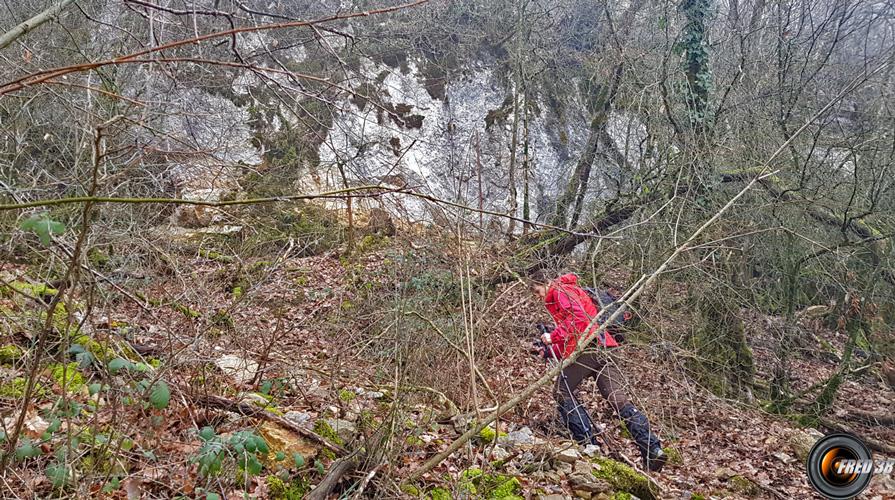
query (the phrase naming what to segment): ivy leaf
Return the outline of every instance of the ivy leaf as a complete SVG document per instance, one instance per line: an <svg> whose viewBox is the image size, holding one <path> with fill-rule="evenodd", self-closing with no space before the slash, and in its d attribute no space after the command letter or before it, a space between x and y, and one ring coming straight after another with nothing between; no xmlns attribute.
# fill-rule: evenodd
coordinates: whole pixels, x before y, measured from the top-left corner
<svg viewBox="0 0 895 500"><path fill-rule="evenodd" d="M255 440L257 449L259 453L266 455L270 453L270 450L267 443L264 438L260 436L256 436Z"/></svg>
<svg viewBox="0 0 895 500"><path fill-rule="evenodd" d="M41 213L32 215L27 219L21 222L19 226L21 230L35 233L39 236L41 243L45 246L49 246L51 239L51 234L55 234L59 235L64 233L66 227L63 223L49 219L46 213Z"/></svg>
<svg viewBox="0 0 895 500"><path fill-rule="evenodd" d="M262 469L262 465L254 455L249 455L247 460L246 467L247 472L251 475L258 475Z"/></svg>
<svg viewBox="0 0 895 500"><path fill-rule="evenodd" d="M199 433L199 437L202 441L206 442L211 440L215 436L215 432L213 428L209 426L206 426L201 429Z"/></svg>
<svg viewBox="0 0 895 500"><path fill-rule="evenodd" d="M61 420L57 418L54 418L46 430L48 433L52 434L56 432L60 429L61 425Z"/></svg>
<svg viewBox="0 0 895 500"><path fill-rule="evenodd" d="M111 360L108 364L108 368L109 372L113 374L117 373L120 369L130 368L130 362L122 358L116 358Z"/></svg>
<svg viewBox="0 0 895 500"><path fill-rule="evenodd" d="M75 358L78 363L79 368L85 369L89 367L89 366L93 364L94 359L93 355L89 352L81 352L76 354Z"/></svg>
<svg viewBox="0 0 895 500"><path fill-rule="evenodd" d="M40 454L40 449L34 446L33 445L30 440L24 440L21 445L17 447L15 451L15 455L17 459L21 459L34 458Z"/></svg>
<svg viewBox="0 0 895 500"><path fill-rule="evenodd" d="M151 405L157 409L163 409L168 406L170 399L170 390L167 384L163 381L158 381L155 385L149 399Z"/></svg>
<svg viewBox="0 0 895 500"><path fill-rule="evenodd" d="M54 488L60 488L68 482L69 477L69 473L68 469L65 465L57 463L53 463L46 466L45 474L50 480Z"/></svg>

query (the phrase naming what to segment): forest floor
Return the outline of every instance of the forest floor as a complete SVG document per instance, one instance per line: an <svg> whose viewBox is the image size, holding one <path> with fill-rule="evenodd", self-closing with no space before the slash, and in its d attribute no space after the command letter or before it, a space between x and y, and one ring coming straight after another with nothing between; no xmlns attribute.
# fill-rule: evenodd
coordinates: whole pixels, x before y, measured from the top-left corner
<svg viewBox="0 0 895 500"><path fill-rule="evenodd" d="M152 308L122 297L92 314L96 320L81 329L102 344L123 337L140 350L157 375L172 387L171 403L163 408L114 403L110 394L100 410L64 418L63 429L89 427L127 436L127 457L114 467L97 467L81 488L101 496L200 497L213 490L227 497L297 497L326 473L334 457L317 446L268 422L196 404L198 396L211 395L249 403L353 448L363 441L354 437L385 421L394 430L386 458L366 469L375 472L368 485L359 474L352 489L363 483L366 494L380 496L473 497L491 495L502 486L526 498L553 497L618 498L619 485L581 480L597 466L558 431L549 386L499 421L497 439L487 433L470 442L411 487L399 481L461 434L478 407L489 408L495 403L479 383L473 394L468 361L438 339L438 333L429 327L401 333L404 315L372 303L376 294L395 286L394 253L380 248L346 260L334 254L237 264L212 256L177 257L189 276L152 281L141 293L157 301ZM716 397L689 377L683 352L670 343L640 343L635 339L614 352L633 400L647 413L672 452L672 462L660 473L650 474L661 498L819 498L807 481L803 461L814 437L830 428L806 429L787 418L762 411L759 405ZM548 318L538 303L518 283L502 285L481 309L475 327L482 354L476 363L496 398L505 400L539 377L548 367L528 352L536 324ZM206 425L218 436L231 436L240 430L256 429L273 448L302 453L303 462L281 467L266 459L261 473L245 474L245 467L231 467L238 478L227 480L202 472ZM867 425L847 419L852 410L893 415L895 395L871 369L848 378L838 393L830 418L848 422L854 431L882 443L895 443L895 428ZM579 394L604 430L600 454L634 464L639 455L591 380ZM793 359L793 386L797 391L826 378L837 365L807 347ZM772 361L769 319L754 317L748 330L760 380L767 377ZM10 487L45 493L54 481L39 457L18 468ZM35 405L25 428L34 436L44 435L54 407L49 398ZM876 477L863 497L877 499L895 498L895 478ZM2 270L6 280L22 279L27 269L8 265ZM65 396L89 405L95 391L83 389ZM842 350L844 336L819 330L833 348ZM103 379L102 370L81 369L85 384ZM40 446L46 456L65 444L48 437ZM58 383L46 382L48 393L66 395ZM22 305L7 297L3 305L13 311ZM12 404L7 400L3 408L9 428ZM418 351L437 344L431 358ZM121 489L106 487L110 479Z"/></svg>

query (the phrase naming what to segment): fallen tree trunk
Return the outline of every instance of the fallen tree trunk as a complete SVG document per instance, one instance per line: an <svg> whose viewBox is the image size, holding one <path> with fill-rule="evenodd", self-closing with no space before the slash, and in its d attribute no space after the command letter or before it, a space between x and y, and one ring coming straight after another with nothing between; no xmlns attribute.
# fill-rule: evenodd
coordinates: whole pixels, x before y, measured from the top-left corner
<svg viewBox="0 0 895 500"><path fill-rule="evenodd" d="M847 420L854 421L858 421L866 424L880 426L895 426L895 415L889 414L878 414L857 410L853 410L841 417Z"/></svg>
<svg viewBox="0 0 895 500"><path fill-rule="evenodd" d="M329 495L342 481L343 477L365 466L373 472L379 467L383 460L385 438L388 424L382 424L368 440L368 445L354 451L348 456L334 462L327 473L313 490L308 493L304 500L325 500ZM366 483L372 476L366 473L362 487L366 487Z"/></svg>
<svg viewBox="0 0 895 500"><path fill-rule="evenodd" d="M820 420L820 424L832 430L848 433L858 437L871 449L878 452L895 456L895 446L862 435L853 428L844 423L825 418Z"/></svg>

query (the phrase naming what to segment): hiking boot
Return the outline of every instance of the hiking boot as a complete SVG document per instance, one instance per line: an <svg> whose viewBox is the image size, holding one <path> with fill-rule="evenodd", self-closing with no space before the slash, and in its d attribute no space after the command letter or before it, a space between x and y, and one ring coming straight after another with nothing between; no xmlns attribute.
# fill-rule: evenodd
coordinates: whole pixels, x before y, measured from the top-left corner
<svg viewBox="0 0 895 500"><path fill-rule="evenodd" d="M650 431L650 424L646 416L630 403L628 403L619 411L619 415L623 420L635 443L639 449L644 467L651 471L656 472L660 471L667 461L667 456L662 449L660 439Z"/></svg>
<svg viewBox="0 0 895 500"><path fill-rule="evenodd" d="M597 444L593 424L585 407L579 404L575 399L570 400L564 400L560 402L557 408L562 422L572 435L573 439L581 445Z"/></svg>

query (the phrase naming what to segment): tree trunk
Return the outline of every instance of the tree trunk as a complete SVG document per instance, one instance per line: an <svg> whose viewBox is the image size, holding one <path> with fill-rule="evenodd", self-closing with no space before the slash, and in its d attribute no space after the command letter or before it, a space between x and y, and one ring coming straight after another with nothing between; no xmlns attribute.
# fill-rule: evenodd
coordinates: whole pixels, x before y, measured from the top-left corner
<svg viewBox="0 0 895 500"><path fill-rule="evenodd" d="M529 222L531 217L530 210L530 198L529 183L531 168L531 159L529 153L529 112L530 108L526 97L523 112L523 197L522 218ZM531 226L527 221L523 225L523 234L527 234Z"/></svg>
<svg viewBox="0 0 895 500"><path fill-rule="evenodd" d="M519 94L518 87L514 93L513 102L513 123L510 148L509 168L508 177L509 189L508 212L512 217L516 217L517 209L516 167L516 153L518 138L519 106ZM515 229L516 222L513 218L509 219L507 234L511 238Z"/></svg>
<svg viewBox="0 0 895 500"><path fill-rule="evenodd" d="M687 79L686 101L690 126L697 141L701 141L707 130L711 120L708 104L711 81L707 35L706 20L712 8L712 0L686 0L680 5L687 22L682 39L685 49L685 72Z"/></svg>

